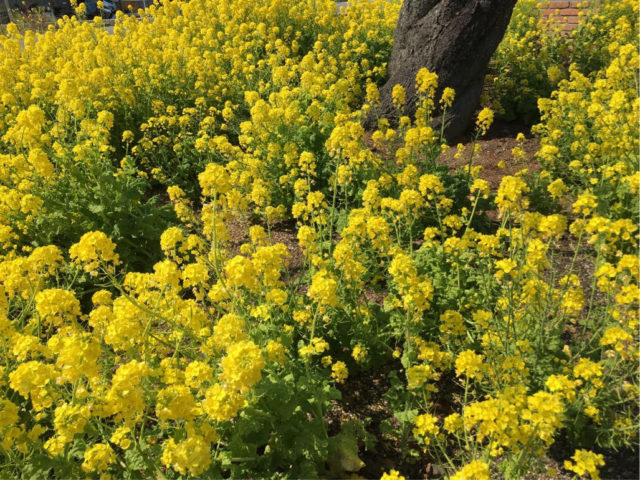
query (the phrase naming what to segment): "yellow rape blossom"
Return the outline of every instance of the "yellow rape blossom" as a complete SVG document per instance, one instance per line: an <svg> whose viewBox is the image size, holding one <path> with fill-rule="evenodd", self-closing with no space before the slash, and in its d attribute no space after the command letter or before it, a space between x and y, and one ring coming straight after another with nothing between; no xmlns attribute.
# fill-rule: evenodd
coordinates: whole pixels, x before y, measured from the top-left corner
<svg viewBox="0 0 640 480"><path fill-rule="evenodd" d="M453 480L490 480L490 472L489 465L482 461L478 460L474 460L468 464L463 467L458 471L450 478Z"/></svg>
<svg viewBox="0 0 640 480"><path fill-rule="evenodd" d="M161 461L166 466L174 469L182 475L188 474L192 476L196 476L200 475L207 470L211 462L210 443L203 437L197 434L189 435L187 439L176 443L173 439L169 439L164 445Z"/></svg>
<svg viewBox="0 0 640 480"><path fill-rule="evenodd" d="M565 460L564 465L565 469L574 472L578 475L582 476L588 474L591 479L596 480L600 478L598 467L604 466L604 459L603 455L594 453L590 451L582 449L577 449L572 457L573 461Z"/></svg>
<svg viewBox="0 0 640 480"><path fill-rule="evenodd" d="M231 345L228 349L227 354L221 361L222 373L219 378L232 388L244 393L248 391L252 386L260 380L262 370L266 364L262 353L256 344L250 341L246 340Z"/></svg>
<svg viewBox="0 0 640 480"><path fill-rule="evenodd" d="M93 472L101 473L108 469L109 465L116 461L116 456L111 447L105 444L97 443L86 449L84 453L84 459L82 465L82 470L88 473Z"/></svg>

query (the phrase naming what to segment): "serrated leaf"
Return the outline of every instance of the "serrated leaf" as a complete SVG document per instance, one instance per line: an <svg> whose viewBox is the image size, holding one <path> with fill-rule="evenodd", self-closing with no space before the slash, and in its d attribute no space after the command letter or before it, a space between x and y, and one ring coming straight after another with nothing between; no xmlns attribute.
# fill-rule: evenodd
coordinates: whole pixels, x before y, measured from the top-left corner
<svg viewBox="0 0 640 480"><path fill-rule="evenodd" d="M104 205L100 204L89 204L88 207L89 211L95 214L102 213L105 209Z"/></svg>
<svg viewBox="0 0 640 480"><path fill-rule="evenodd" d="M221 451L218 455L218 460L220 464L223 469L229 469L232 464L232 456L230 452L226 451Z"/></svg>
<svg viewBox="0 0 640 480"><path fill-rule="evenodd" d="M385 419L380 422L380 432L383 434L392 434L396 433L396 430L392 423L389 419Z"/></svg>
<svg viewBox="0 0 640 480"><path fill-rule="evenodd" d="M329 438L329 460L331 472L335 474L343 472L356 472L364 467L365 463L358 457L358 444L357 439L350 430L340 432L338 435Z"/></svg>
<svg viewBox="0 0 640 480"><path fill-rule="evenodd" d="M49 473L54 463L49 457L41 455L36 455L31 458L29 462L24 465L22 471L22 478L26 480L38 480L49 477Z"/></svg>
<svg viewBox="0 0 640 480"><path fill-rule="evenodd" d="M146 462L143 455L138 450L134 449L130 449L125 452L125 458L127 462L128 467L137 470L144 470L146 467Z"/></svg>
<svg viewBox="0 0 640 480"><path fill-rule="evenodd" d="M398 421L404 424L405 423L413 423L413 422L416 417L418 413L418 411L414 409L413 410L409 410L400 412L397 412L394 414Z"/></svg>
<svg viewBox="0 0 640 480"><path fill-rule="evenodd" d="M83 442L79 441L75 441L70 447L68 455L73 458L77 459L81 459L84 455L84 451L86 447Z"/></svg>

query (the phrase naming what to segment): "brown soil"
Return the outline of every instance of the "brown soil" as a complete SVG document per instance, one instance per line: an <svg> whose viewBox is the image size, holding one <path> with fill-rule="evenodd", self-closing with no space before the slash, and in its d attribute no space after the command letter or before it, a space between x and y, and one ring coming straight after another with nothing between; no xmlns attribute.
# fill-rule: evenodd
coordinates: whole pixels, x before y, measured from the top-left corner
<svg viewBox="0 0 640 480"><path fill-rule="evenodd" d="M527 127L510 124L496 123L487 135L476 142L479 151L473 155L472 163L473 167L479 165L483 167L480 177L488 181L493 189L497 189L502 178L508 175L512 175L527 167L531 173L539 170L540 166L534 156L539 147L539 140L529 135ZM466 148L460 158L454 158L457 150L455 144L440 156L439 161L448 165L454 170L468 165L474 142L468 139L460 143ZM516 161L511 153L514 147L520 147L525 153L524 159ZM521 142L516 142L516 135L521 132L525 135L525 140ZM502 162L504 167L499 166Z"/></svg>
<svg viewBox="0 0 640 480"><path fill-rule="evenodd" d="M423 457L418 461L409 462L401 457L402 441L401 435L385 433L383 427L384 421L393 425L395 432L399 431L400 425L393 413L385 395L390 388L389 373L394 370L401 372L402 368L397 360L385 364L378 368L365 371L349 377L344 385L339 387L343 398L335 403L326 416L330 434L337 434L345 422L356 420L363 424L367 432L375 437L375 444L370 450L361 445L359 455L365 464L363 468L357 472L357 478L377 479L392 469L399 470L407 478L437 478L430 472L439 471L437 467L431 464L427 458ZM409 431L406 441L406 448L417 448Z"/></svg>

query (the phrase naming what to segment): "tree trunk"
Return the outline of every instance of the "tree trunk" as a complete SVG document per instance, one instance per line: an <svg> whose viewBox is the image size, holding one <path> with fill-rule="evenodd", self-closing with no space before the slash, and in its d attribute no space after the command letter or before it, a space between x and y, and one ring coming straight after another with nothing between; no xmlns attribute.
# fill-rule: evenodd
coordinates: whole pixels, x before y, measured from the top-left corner
<svg viewBox="0 0 640 480"><path fill-rule="evenodd" d="M407 114L413 117L416 107L415 75L421 67L425 67L439 76L436 102L445 86L456 90L456 99L446 115L445 135L450 140L460 136L470 125L474 112L478 105L488 62L502 39L517 0L404 0L394 35L394 45L388 68L388 79L380 91L381 104L379 114L384 117L392 118L396 113L391 97L392 88L398 83L406 89ZM370 117L366 126L375 127ZM436 124L440 124L440 119L436 119Z"/></svg>

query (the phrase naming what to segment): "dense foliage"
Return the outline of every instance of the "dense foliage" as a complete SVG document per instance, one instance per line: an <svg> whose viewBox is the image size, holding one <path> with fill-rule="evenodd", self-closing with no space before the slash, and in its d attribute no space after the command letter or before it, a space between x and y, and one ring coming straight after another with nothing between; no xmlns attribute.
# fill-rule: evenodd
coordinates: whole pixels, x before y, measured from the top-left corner
<svg viewBox="0 0 640 480"><path fill-rule="evenodd" d="M615 52L609 46L637 41L637 7L633 1L587 1L580 3L580 20L576 28L567 31L562 18L551 16L545 18L540 12L554 5L545 0L519 0L514 10L511 21L504 38L491 60L486 81L487 102L501 115L508 120L519 120L531 125L540 119L536 99L549 97L561 80L569 78L570 71L576 71L592 79L611 62Z"/></svg>
<svg viewBox="0 0 640 480"><path fill-rule="evenodd" d="M436 99L438 76L424 69L415 78L421 104L414 119L403 116L404 90L396 86L397 129L381 118L375 132L364 132L360 120L377 106L399 4L385 1L354 3L338 16L333 1L265 0L193 0L150 7L140 19L119 17L112 35L99 25L70 19L37 38L10 25L0 44L0 199L0 421L1 477L54 478L285 478L344 477L365 467L358 455L390 436L398 442L397 467L382 478L400 478L410 464L433 462L454 479L518 478L541 471L553 444L560 439L572 449L563 466L567 474L597 478L604 448L637 447L638 345L638 7L633 1L603 1L598 15L586 16L579 30L592 50L584 48L540 102L540 169L504 177L495 192L474 163L475 147L457 149L468 162L455 172L438 162L447 142L429 124L435 108L449 108L456 94L448 88ZM389 371L385 399L392 413L374 431L367 422L343 421L336 431L327 420L355 379ZM494 112L483 108L474 127L476 141L490 129ZM601 48L591 42L596 31L604 40Z"/></svg>

